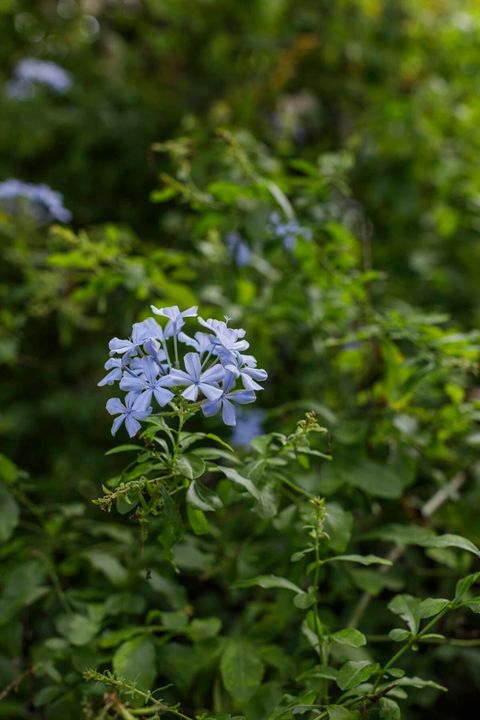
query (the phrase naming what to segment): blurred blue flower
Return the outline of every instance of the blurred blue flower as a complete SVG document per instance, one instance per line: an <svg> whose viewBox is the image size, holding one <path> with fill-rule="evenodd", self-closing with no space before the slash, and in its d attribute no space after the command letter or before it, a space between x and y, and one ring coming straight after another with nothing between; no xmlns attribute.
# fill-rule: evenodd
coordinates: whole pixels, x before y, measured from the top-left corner
<svg viewBox="0 0 480 720"><path fill-rule="evenodd" d="M251 250L249 246L237 231L232 231L226 235L225 240L229 256L238 267L243 267L249 264L251 257Z"/></svg>
<svg viewBox="0 0 480 720"><path fill-rule="evenodd" d="M238 447L243 446L248 446L255 437L263 434L263 423L265 416L265 412L260 409L252 409L240 408L237 417L237 422L231 438L231 444Z"/></svg>
<svg viewBox="0 0 480 720"><path fill-rule="evenodd" d="M270 216L270 221L272 225L272 229L275 236L281 239L285 249L290 252L294 249L297 237L302 237L306 240L311 241L312 237L312 232L311 230L300 225L297 220L293 219L283 223L278 212L273 212Z"/></svg>
<svg viewBox="0 0 480 720"><path fill-rule="evenodd" d="M12 98L20 100L26 100L31 98L35 93L35 84L43 85L58 94L62 94L69 90L72 84L71 75L66 71L54 62L39 60L35 58L25 58L18 63L14 70L13 78L7 85L7 94Z"/></svg>
<svg viewBox="0 0 480 720"><path fill-rule="evenodd" d="M54 220L67 223L72 217L72 213L63 206L63 196L44 184L32 184L13 178L0 182L0 208L12 215L18 215L24 211L40 223L47 223Z"/></svg>
<svg viewBox="0 0 480 720"><path fill-rule="evenodd" d="M134 393L128 393L125 397L125 404L123 404L119 398L112 398L107 401L106 408L110 415L119 415L114 419L111 432L114 436L124 421L128 433L130 437L134 437L141 428L139 421L147 418L152 412L152 408L144 406L144 399Z"/></svg>

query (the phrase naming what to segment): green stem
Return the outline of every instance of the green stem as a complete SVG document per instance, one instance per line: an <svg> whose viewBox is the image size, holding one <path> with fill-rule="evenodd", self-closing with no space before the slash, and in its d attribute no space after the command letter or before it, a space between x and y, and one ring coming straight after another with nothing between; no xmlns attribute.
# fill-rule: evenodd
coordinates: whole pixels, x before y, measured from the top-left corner
<svg viewBox="0 0 480 720"><path fill-rule="evenodd" d="M397 651L382 669L378 675L378 676L373 687L373 693L377 690L378 686L386 672L395 664L397 660L427 633L451 608L447 606L429 622L424 627L421 631L411 637L405 645Z"/></svg>

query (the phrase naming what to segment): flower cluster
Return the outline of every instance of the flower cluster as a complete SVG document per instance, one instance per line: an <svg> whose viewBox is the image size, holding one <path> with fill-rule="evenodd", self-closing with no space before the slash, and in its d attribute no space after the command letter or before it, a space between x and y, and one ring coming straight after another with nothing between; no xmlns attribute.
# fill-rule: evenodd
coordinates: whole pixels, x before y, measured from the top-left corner
<svg viewBox="0 0 480 720"><path fill-rule="evenodd" d="M162 409L177 396L200 406L204 415L208 417L221 413L224 423L233 427L236 423L236 406L255 402L255 392L262 389L259 383L267 379L267 371L257 368L255 357L243 353L249 347L244 330L230 328L226 322L197 317L197 306L181 311L177 306L160 309L151 305L152 313L164 319L162 326L152 317L133 325L131 336L127 339L114 338L109 342L110 356L105 365L108 374L97 384L101 386L118 382L120 389L126 392L125 401L115 398L109 399L106 406L109 413L116 416L111 430L114 435L124 421L128 433L132 438L140 429L140 422L152 414L154 402ZM184 331L186 318L196 318L201 328L191 336Z"/></svg>
<svg viewBox="0 0 480 720"><path fill-rule="evenodd" d="M50 61L44 61L33 58L27 58L20 61L15 68L13 78L7 85L7 94L11 97L20 100L29 100L35 93L35 85L39 84L49 88L49 89L58 94L63 94L70 88L72 83L70 74L55 63Z"/></svg>
<svg viewBox="0 0 480 720"><path fill-rule="evenodd" d="M300 225L297 220L293 219L286 222L282 222L278 212L273 212L270 216L270 221L272 225L273 234L277 237L281 239L285 249L291 252L294 248L297 237L302 237L306 240L310 241L312 238L312 234L311 230Z"/></svg>
<svg viewBox="0 0 480 720"><path fill-rule="evenodd" d="M23 211L25 211L40 223L47 223L54 220L67 223L72 217L71 212L64 207L62 194L55 191L45 184L31 184L12 178L0 183L0 208L9 213L16 215Z"/></svg>

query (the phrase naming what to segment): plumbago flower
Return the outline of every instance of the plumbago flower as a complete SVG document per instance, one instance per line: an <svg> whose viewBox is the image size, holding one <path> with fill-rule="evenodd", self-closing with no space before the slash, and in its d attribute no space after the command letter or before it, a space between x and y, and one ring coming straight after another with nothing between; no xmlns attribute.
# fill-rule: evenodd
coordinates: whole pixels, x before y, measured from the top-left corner
<svg viewBox="0 0 480 720"><path fill-rule="evenodd" d="M164 322L163 326L152 317L133 325L130 337L123 339L115 337L109 342L110 356L105 365L108 374L97 384L101 386L119 384L119 388L127 393L123 402L118 398L111 398L107 404L108 413L116 416L112 428L112 435L124 424L131 438L141 430L140 422L153 414L155 405L161 409L170 404L176 409L178 403L190 403L193 410L201 409L206 418L220 414L225 425L236 426L236 406L255 402L257 392L263 389L259 383L267 379L266 371L257 367L257 361L253 356L243 354L249 347L244 330L229 327L228 322L198 317L198 307L192 307L182 311L178 307L158 308L152 305L152 312ZM185 331L186 321L195 318L202 329L189 336Z"/></svg>

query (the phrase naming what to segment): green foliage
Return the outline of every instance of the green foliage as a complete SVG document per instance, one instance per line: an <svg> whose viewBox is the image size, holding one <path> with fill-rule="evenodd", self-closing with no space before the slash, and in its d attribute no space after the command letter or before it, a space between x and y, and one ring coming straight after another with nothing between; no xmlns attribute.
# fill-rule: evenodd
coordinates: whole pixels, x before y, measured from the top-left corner
<svg viewBox="0 0 480 720"><path fill-rule="evenodd" d="M472 711L479 657L479 528L478 273L478 99L471 86L478 69L478 7L473 3L372 0L177 3L43 2L20 0L0 7L2 88L20 59L31 55L56 60L73 74L72 92L60 98L41 87L28 103L1 96L0 175L47 183L62 191L75 218L72 227L44 227L0 209L0 440L0 530L1 550L0 717L101 720L177 717L189 720L386 720L453 717ZM101 376L105 344L160 301L163 306L200 304L203 316L228 317L246 329L260 363L270 374L261 400L265 432L244 448L233 448L225 427L175 402L162 417L151 418L141 436L109 449L105 393L94 388ZM272 214L303 229L287 249L275 229ZM249 261L239 265L226 237L236 232L249 249Z"/></svg>

